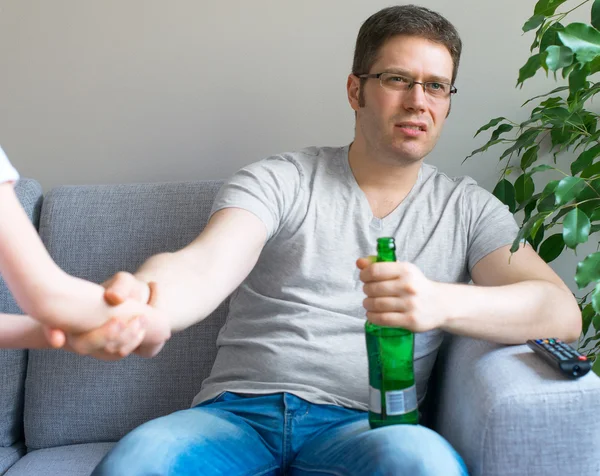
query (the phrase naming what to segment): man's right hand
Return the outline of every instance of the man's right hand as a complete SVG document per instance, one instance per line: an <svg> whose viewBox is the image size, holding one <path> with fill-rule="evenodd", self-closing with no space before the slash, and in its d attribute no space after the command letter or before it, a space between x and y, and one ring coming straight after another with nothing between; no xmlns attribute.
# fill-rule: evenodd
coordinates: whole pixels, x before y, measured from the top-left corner
<svg viewBox="0 0 600 476"><path fill-rule="evenodd" d="M142 303L152 305L151 301L152 295L152 289L153 283L148 283L140 280L130 273L126 272L119 272L101 285L106 289L104 295L106 302L111 305L117 305L121 304L128 299L132 299Z"/></svg>
<svg viewBox="0 0 600 476"><path fill-rule="evenodd" d="M146 282L136 278L133 274L126 272L118 272L111 278L102 284L106 289L104 296L107 303L114 306L119 305L129 299L135 300L153 307L156 302L156 285L152 282ZM170 323L166 317L157 312L155 315L145 316L146 328L146 336L141 345L134 350L134 353L143 357L152 357L158 354L162 349L164 345L171 335Z"/></svg>

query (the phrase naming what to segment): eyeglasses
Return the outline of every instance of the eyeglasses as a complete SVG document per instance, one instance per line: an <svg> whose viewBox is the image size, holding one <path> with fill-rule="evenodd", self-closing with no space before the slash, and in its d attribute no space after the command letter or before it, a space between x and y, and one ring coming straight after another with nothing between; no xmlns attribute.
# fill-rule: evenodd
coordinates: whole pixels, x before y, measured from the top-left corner
<svg viewBox="0 0 600 476"><path fill-rule="evenodd" d="M419 82L409 77L395 73L385 72L380 73L356 75L360 78L374 78L379 79L381 86L386 89L399 92L409 91L417 84L421 85L427 97L437 100L441 100L449 98L451 94L457 93L457 88L449 83L437 81L431 81Z"/></svg>

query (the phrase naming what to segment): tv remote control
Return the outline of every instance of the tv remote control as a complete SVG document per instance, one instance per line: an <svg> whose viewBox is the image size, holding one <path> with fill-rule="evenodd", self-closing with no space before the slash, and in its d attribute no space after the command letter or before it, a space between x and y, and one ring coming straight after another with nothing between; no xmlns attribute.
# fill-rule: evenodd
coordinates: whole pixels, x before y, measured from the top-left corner
<svg viewBox="0 0 600 476"><path fill-rule="evenodd" d="M528 340L527 345L554 367L558 369L562 374L572 378L578 378L588 373L591 368L591 364L587 357L582 355L569 345L559 339L553 338Z"/></svg>

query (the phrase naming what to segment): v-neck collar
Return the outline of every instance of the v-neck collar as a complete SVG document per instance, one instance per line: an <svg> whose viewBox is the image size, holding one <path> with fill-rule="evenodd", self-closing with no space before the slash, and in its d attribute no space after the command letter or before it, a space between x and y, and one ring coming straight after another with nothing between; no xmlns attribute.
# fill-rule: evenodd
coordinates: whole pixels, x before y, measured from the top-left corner
<svg viewBox="0 0 600 476"><path fill-rule="evenodd" d="M389 222L397 223L397 218L412 200L422 180L422 163L419 170L416 182L404 199L400 202L396 208L383 218L379 218L374 215L366 195L358 184L349 164L349 151L350 145L346 145L342 151L341 158L348 183L360 199L362 206L370 220L370 226L377 230L382 230Z"/></svg>

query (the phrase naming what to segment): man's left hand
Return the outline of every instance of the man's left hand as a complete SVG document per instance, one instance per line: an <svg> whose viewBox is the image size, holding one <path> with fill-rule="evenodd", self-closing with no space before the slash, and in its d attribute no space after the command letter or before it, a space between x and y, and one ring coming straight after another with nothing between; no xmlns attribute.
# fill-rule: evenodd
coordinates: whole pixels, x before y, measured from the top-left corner
<svg viewBox="0 0 600 476"><path fill-rule="evenodd" d="M361 270L360 279L364 283L363 290L366 295L363 305L367 312L367 319L371 322L381 326L400 327L415 332L423 332L442 327L446 319L447 307L444 303L448 300L444 297L448 291L443 283L434 282L425 277L418 267L408 262L375 262L373 257L359 258L355 264Z"/></svg>

